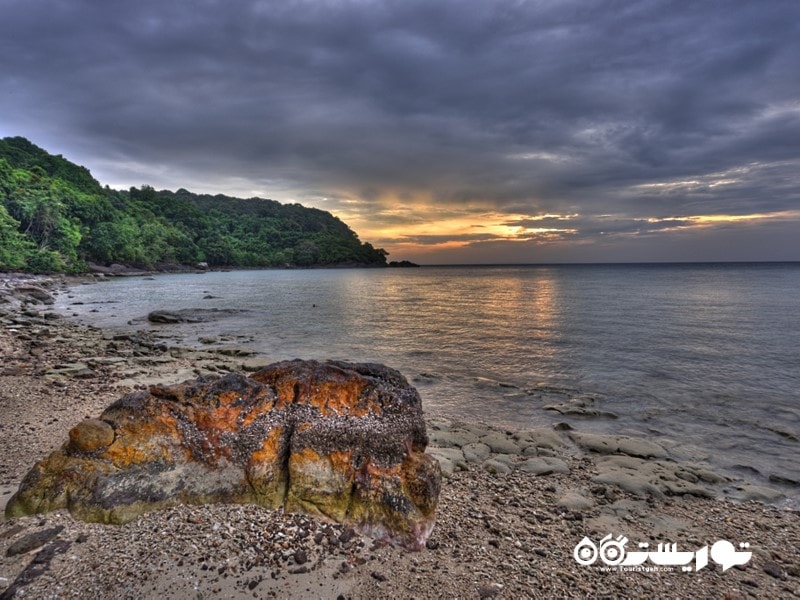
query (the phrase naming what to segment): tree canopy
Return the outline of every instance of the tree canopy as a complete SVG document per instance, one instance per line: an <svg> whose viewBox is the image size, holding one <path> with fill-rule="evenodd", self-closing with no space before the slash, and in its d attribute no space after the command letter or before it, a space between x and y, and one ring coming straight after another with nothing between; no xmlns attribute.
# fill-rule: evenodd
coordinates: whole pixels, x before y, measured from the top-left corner
<svg viewBox="0 0 800 600"><path fill-rule="evenodd" d="M387 252L364 242L340 219L322 210L257 198L242 199L219 195L198 195L183 189L175 191L158 191L147 185L121 192L101 186L86 168L74 164L60 156L54 156L21 137L0 139L0 270L23 270L33 272L84 272L91 262L106 265L117 263L145 269L150 269L204 262L213 267L335 266L342 265L385 266Z"/></svg>

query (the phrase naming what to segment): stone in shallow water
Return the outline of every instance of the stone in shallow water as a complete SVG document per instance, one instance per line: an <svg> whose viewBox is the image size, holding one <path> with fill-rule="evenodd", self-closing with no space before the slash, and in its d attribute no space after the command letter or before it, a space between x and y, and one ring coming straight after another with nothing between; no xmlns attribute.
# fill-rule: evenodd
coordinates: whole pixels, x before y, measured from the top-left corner
<svg viewBox="0 0 800 600"><path fill-rule="evenodd" d="M104 522L127 522L146 511L178 505L219 502L248 503L315 515L355 525L360 531L411 548L422 548L433 526L442 475L437 461L424 453L427 442L420 397L400 373L381 365L307 361L279 362L248 377L235 373L222 377L208 376L173 386L151 386L149 391L130 393L107 408L98 421L80 423L71 434L71 441L32 468L5 511L9 517L66 508L80 519Z"/></svg>
<svg viewBox="0 0 800 600"><path fill-rule="evenodd" d="M571 432L570 437L581 449L597 452L601 454L611 454L615 453L644 458L663 458L667 456L666 450L657 443L642 439L619 435L604 435L589 433Z"/></svg>

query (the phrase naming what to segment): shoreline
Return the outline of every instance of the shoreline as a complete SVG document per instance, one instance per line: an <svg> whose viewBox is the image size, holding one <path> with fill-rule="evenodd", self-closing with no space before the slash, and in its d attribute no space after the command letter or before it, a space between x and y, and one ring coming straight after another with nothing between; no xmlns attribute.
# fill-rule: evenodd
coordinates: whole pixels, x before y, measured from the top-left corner
<svg viewBox="0 0 800 600"><path fill-rule="evenodd" d="M743 483L748 501L735 503L721 496L723 488L733 483L699 465L673 462L664 448L644 439L543 428L519 432L479 424L444 421L428 416L429 452L438 458L446 472L436 525L427 550L412 554L357 536L343 543L314 543L319 532L325 540L341 537L343 528L253 507L225 505L186 507L144 515L128 526L85 524L59 512L0 522L0 594L19 581L17 597L152 597L181 591L233 597L507 597L595 595L625 596L800 595L800 517L797 512L751 501L778 499L768 489ZM273 361L266 358L176 347L153 332L122 334L93 329L52 315L46 296L35 291L16 293L22 287L42 288L48 296L72 282L103 280L89 276L72 279L17 275L0 277L0 348L5 359L0 370L2 445L0 464L0 504L4 504L34 462L62 444L70 427L84 416L92 417L125 393L150 384L182 381L207 373L254 370ZM676 542L681 549L724 540L749 543L754 556L747 564L724 571L713 563L699 573L606 571L576 563L572 551L584 535L598 542L608 532L630 538L629 552L637 542ZM6 551L25 537L63 526L51 541L8 557ZM42 574L26 583L24 574L48 559ZM310 532L305 539L288 542L297 529ZM298 548L311 560L299 561Z"/></svg>

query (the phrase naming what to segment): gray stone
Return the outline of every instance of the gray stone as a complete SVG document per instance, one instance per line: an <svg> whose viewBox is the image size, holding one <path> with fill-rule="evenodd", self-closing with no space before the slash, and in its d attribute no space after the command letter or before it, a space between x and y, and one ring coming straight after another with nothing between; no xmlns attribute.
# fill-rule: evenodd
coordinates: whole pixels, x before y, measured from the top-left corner
<svg viewBox="0 0 800 600"><path fill-rule="evenodd" d="M574 511L586 510L594 507L594 502L590 499L576 491L568 491L557 500L557 504L559 507Z"/></svg>
<svg viewBox="0 0 800 600"><path fill-rule="evenodd" d="M62 363L55 366L46 372L46 375L51 376L68 376L70 377L79 375L89 370L87 365L83 363Z"/></svg>
<svg viewBox="0 0 800 600"><path fill-rule="evenodd" d="M501 454L494 454L490 456L490 459L503 463L507 465L513 469L515 465L515 457L512 455L500 453Z"/></svg>
<svg viewBox="0 0 800 600"><path fill-rule="evenodd" d="M785 494L779 490L773 488L751 484L744 484L739 486L733 496L744 501L756 501L768 503L776 502L785 498Z"/></svg>
<svg viewBox="0 0 800 600"><path fill-rule="evenodd" d="M548 475L554 473L569 473L569 468L564 461L556 458L546 457L539 457L537 458L531 458L518 465L518 468L524 472L536 475Z"/></svg>
<svg viewBox="0 0 800 600"><path fill-rule="evenodd" d="M568 403L549 404L542 407L543 410L550 410L566 416L605 419L617 419L618 415L610 412L601 410L579 403L568 402Z"/></svg>
<svg viewBox="0 0 800 600"><path fill-rule="evenodd" d="M712 471L705 469L697 467L691 467L693 473L701 480L707 483L715 484L724 482L728 480L727 478Z"/></svg>
<svg viewBox="0 0 800 600"><path fill-rule="evenodd" d="M172 324L185 322L186 320L183 316L178 313L164 310L154 311L147 315L147 320L153 323Z"/></svg>
<svg viewBox="0 0 800 600"><path fill-rule="evenodd" d="M491 452L490 448L483 443L477 442L478 443L467 444L462 449L465 460L469 463L477 463L482 462L490 456Z"/></svg>
<svg viewBox="0 0 800 600"><path fill-rule="evenodd" d="M486 445L495 453L513 454L518 455L521 453L521 448L512 440L510 438L499 432L491 432L480 438L480 441Z"/></svg>
<svg viewBox="0 0 800 600"><path fill-rule="evenodd" d="M512 468L506 463L495 459L491 459L483 462L483 468L487 471L491 473L502 474L507 474L511 472Z"/></svg>
<svg viewBox="0 0 800 600"><path fill-rule="evenodd" d="M658 498L664 498L664 493L647 478L633 472L617 470L602 472L591 479L592 482L613 485L628 492L641 496L646 496L651 495Z"/></svg>
<svg viewBox="0 0 800 600"><path fill-rule="evenodd" d="M453 448L461 448L469 444L472 444L478 441L478 437L474 433L463 430L453 430L448 431L442 430L434 430L429 433L429 444L433 446Z"/></svg>
<svg viewBox="0 0 800 600"><path fill-rule="evenodd" d="M53 304L54 300L53 296L45 290L37 286L29 285L24 285L22 286L18 286L13 292L18 296L24 298L26 297L45 304Z"/></svg>
<svg viewBox="0 0 800 600"><path fill-rule="evenodd" d="M241 364L241 370L248 372L256 372L269 366L275 362L273 359L265 357L252 357L244 360Z"/></svg>
<svg viewBox="0 0 800 600"><path fill-rule="evenodd" d="M716 497L715 490L698 483L689 482L691 470L679 464L665 461L647 460L630 456L612 455L597 459L596 464L598 472L591 482L614 485L629 492L642 496L652 495L660 498L666 495L692 495L700 497Z"/></svg>
<svg viewBox="0 0 800 600"><path fill-rule="evenodd" d="M244 346L236 345L231 346L224 346L219 348L215 348L213 351L219 354L226 356L240 357L249 356L257 354L255 350Z"/></svg>
<svg viewBox="0 0 800 600"><path fill-rule="evenodd" d="M439 463L443 473L450 475L456 470L466 469L466 462L463 454L460 449L452 448L428 447L426 453L434 457Z"/></svg>
<svg viewBox="0 0 800 600"><path fill-rule="evenodd" d="M650 441L626 436L610 435L603 435L573 431L569 434L571 438L580 448L602 454L611 454L618 453L641 458L663 458L667 456L666 450L660 445Z"/></svg>
<svg viewBox="0 0 800 600"><path fill-rule="evenodd" d="M546 428L536 428L516 433L513 437L523 446L531 445L540 448L559 449L566 445L564 440L557 432L552 429Z"/></svg>

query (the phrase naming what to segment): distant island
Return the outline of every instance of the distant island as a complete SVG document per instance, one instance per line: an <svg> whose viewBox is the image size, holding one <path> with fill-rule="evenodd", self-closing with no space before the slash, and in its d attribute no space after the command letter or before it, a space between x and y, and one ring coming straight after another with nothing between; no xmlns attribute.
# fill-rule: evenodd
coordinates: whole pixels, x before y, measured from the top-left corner
<svg viewBox="0 0 800 600"><path fill-rule="evenodd" d="M388 263L387 267L398 268L410 268L419 267L420 265L407 260L403 260L401 261L392 261Z"/></svg>
<svg viewBox="0 0 800 600"><path fill-rule="evenodd" d="M18 270L36 273L78 273L106 269L179 270L189 268L240 268L357 266L386 268L386 251L361 241L348 225L326 211L259 198L242 199L219 195L200 195L181 189L174 192L144 186L126 191L113 190L94 179L88 169L51 154L22 137L0 138L0 271Z"/></svg>

